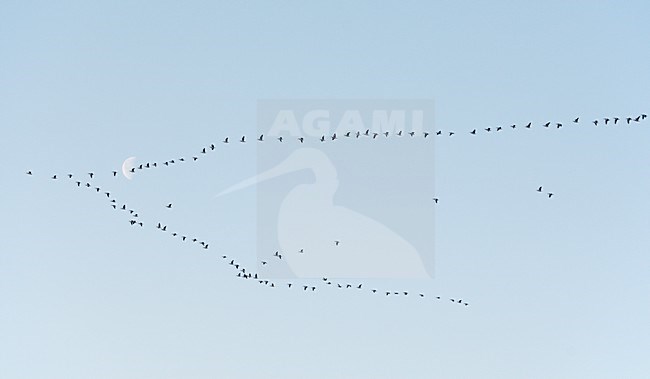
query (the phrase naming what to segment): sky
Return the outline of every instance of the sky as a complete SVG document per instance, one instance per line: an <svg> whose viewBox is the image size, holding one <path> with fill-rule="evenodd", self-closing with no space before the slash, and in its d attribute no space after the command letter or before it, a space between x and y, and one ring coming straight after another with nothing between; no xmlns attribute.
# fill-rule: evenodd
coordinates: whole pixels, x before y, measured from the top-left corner
<svg viewBox="0 0 650 379"><path fill-rule="evenodd" d="M643 378L650 370L649 282L650 220L649 121L603 128L602 119L650 114L647 3L642 1L456 2L214 2L210 1L160 2L5 1L0 6L0 295L0 377L7 378L549 378ZM381 297L366 292L322 288L312 293L271 288L237 278L222 253L256 268L267 241L276 225L257 222L277 211L279 204L260 202L314 179L303 171L259 184L260 192L250 188L218 198L214 195L291 155L288 144L256 144L261 100L334 101L428 99L435 104L434 117L424 129L457 132L455 136L384 140L374 145L367 139L308 145L328 152L340 175L336 204L373 217L421 248L430 278L344 279L375 287L410 291L412 295ZM110 174L129 156L143 162L195 156L211 142L219 146L209 158L145 172L131 180ZM88 171L98 174L93 182L141 213L146 227L134 227L99 194L77 187L64 176L87 177ZM151 226L157 220L210 242L207 250L179 242ZM291 272L279 270L276 281L321 284L318 279L281 278ZM433 300L434 296L465 298L469 307ZM249 143L223 145L221 139L248 135ZM404 209L422 209L419 217L406 218ZM562 129L541 127L548 121L564 123ZM535 191L540 186L555 194L551 199ZM482 129L501 125L507 130L487 133Z"/></svg>

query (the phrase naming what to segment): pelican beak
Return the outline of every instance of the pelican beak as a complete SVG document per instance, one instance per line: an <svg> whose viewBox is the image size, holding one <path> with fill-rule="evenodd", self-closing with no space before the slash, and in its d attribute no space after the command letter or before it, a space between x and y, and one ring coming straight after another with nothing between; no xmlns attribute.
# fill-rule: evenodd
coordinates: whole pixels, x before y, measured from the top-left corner
<svg viewBox="0 0 650 379"><path fill-rule="evenodd" d="M323 180L326 182L336 181L336 170L327 156L319 150L312 148L301 148L296 150L283 161L277 165L253 177L244 180L218 193L215 197L219 197L251 186L276 177L304 169L311 169L314 173L316 181Z"/></svg>
<svg viewBox="0 0 650 379"><path fill-rule="evenodd" d="M277 165L267 170L252 177L246 179L225 189L218 193L215 197L220 197L227 194L238 191L276 177L305 168L304 165L297 165L294 159L292 159L293 154Z"/></svg>

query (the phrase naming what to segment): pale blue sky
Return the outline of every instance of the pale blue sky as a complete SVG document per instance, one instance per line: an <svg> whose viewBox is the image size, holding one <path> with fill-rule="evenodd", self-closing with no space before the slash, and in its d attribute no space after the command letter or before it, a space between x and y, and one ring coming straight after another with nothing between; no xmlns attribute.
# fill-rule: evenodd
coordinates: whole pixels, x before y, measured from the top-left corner
<svg viewBox="0 0 650 379"><path fill-rule="evenodd" d="M0 378L32 378L575 378L648 377L650 341L649 217L650 122L629 127L593 128L588 119L650 113L647 2L394 2L378 5L371 2L331 2L321 5L292 2L58 2L5 1L0 4L0 168ZM327 291L308 294L272 290L237 280L216 256L222 250L255 260L255 206L234 196L229 203L213 203L213 194L254 172L257 161L253 144L223 154L223 159L133 180L96 178L149 217L167 217L173 226L191 228L211 242L209 254L160 237L158 230L132 228L94 194L48 178L53 174L108 173L131 155L145 161L198 153L197 148L226 135L255 134L257 100L290 98L435 99L435 129L456 130L459 138L435 140L436 172L435 279L428 281L377 281L377 286L394 286L468 298L473 304L468 309L405 298L378 299L358 293ZM467 133L474 128L534 121L534 130L472 137ZM547 121L568 122L581 115L582 126L546 131L538 125ZM534 192L540 184L557 194L551 201ZM171 217L159 204L176 203Z"/></svg>

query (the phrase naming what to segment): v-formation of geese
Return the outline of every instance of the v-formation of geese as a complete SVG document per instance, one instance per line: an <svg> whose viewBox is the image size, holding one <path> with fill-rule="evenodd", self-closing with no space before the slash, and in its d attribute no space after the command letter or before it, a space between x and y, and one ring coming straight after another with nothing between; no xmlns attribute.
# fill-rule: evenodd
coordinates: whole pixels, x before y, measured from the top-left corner
<svg viewBox="0 0 650 379"><path fill-rule="evenodd" d="M639 123L647 118L646 113L633 117L617 117L596 119L591 122L596 126L601 125L607 126L611 125ZM126 204L120 204L111 196L111 192L106 191L102 193L109 199L110 205L114 210L127 212L130 216L129 223L133 226L144 227L144 223L138 219L139 215L135 210L127 208ZM237 269L237 277L248 279L256 279L261 284L272 287L277 287L273 281L261 279L261 275L257 273L253 274L232 258L229 265ZM344 133L342 138L355 138L368 137L375 139L381 135L384 139L389 137L390 132L376 133L368 129L364 131L348 132ZM205 250L209 249L209 244L195 237L191 237L186 234L170 231L169 235L175 237L184 242L195 244ZM336 288L355 288L359 290L364 288L362 284L357 285L336 283L323 277L324 286L332 286ZM94 189L95 193L101 193L101 187L93 186L90 181L74 180L75 186ZM146 162L130 169L131 173L141 170L159 167L157 162ZM565 125L560 122L554 122L548 121L540 126L547 128L553 126L556 130L561 128ZM409 291L385 291L385 296L408 296ZM186 162L185 157L170 159L161 164L167 167L178 162ZM496 133L506 130L501 126L483 128L485 133ZM333 141L341 139L335 133L328 137L324 135L319 138L320 142ZM405 133L401 130L393 134L397 137L408 136L412 139L417 134L413 131ZM434 135L453 137L457 132L437 130ZM211 144L200 150L200 154L205 154L216 149L215 144ZM467 306L468 303L460 299L449 298L450 302ZM156 229L167 233L167 226L159 222ZM281 260L284 255L277 250L272 257ZM310 289L313 293L318 286L306 286L302 286L304 291ZM534 125L530 122L520 127L530 130ZM255 139L259 142L266 142L263 134ZM239 140L239 143L248 143L244 134ZM297 142L301 144L305 142L305 137L297 137ZM581 118L577 117L572 120L572 124L579 124ZM95 172L88 172L88 177L92 180L95 176ZM474 136L478 133L477 129L472 129L469 134ZM281 143L287 139L280 136L275 139ZM110 176L117 177L118 171L113 169ZM422 137L427 138L431 133L422 131ZM546 196L550 199L555 195L551 192L546 192ZM222 143L226 144L230 143L229 137L225 137ZM58 174L53 174L50 179L59 180ZM537 187L537 192L543 193L543 186ZM513 131L519 125L513 124L509 126ZM305 254L304 249L300 249L296 254ZM371 289L371 293L378 294L378 289ZM164 207L171 209L173 203L169 203ZM67 174L68 179L73 179L74 174ZM262 266L267 266L268 260L262 261ZM425 293L419 293L419 298L425 298ZM193 155L192 160L196 161L200 158ZM30 170L25 173L30 176L34 173ZM342 242L337 240L333 242L337 246ZM292 288L292 283L287 283L287 288ZM436 296L434 300L441 300L441 296ZM433 202L438 203L439 199L435 197ZM221 258L228 259L224 254Z"/></svg>

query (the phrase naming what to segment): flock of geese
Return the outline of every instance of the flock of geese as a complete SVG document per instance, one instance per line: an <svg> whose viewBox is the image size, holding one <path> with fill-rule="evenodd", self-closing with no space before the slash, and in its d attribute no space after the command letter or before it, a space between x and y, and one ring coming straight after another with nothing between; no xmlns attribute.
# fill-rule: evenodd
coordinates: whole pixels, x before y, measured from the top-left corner
<svg viewBox="0 0 650 379"><path fill-rule="evenodd" d="M419 132L398 130L392 133L388 131L381 132L365 129L365 131L347 131L343 133L335 133L318 137L309 137L301 136L297 137L279 136L271 137L277 142L281 143L293 140L297 143L302 144L311 142L318 143L332 142L337 140L367 138L373 139L393 137L402 138L413 138L419 136L426 139L433 135L452 137L458 134L456 131L450 130L424 131ZM474 137L480 133L495 134L508 130L541 128L560 129L567 125L576 125L583 124L579 116L568 122L560 122L548 121L544 123L536 124L529 122L525 124L511 124L507 126L490 126L479 129L475 128L465 133ZM173 165L179 162L198 161L201 157L216 149L217 145L213 142L201 148L198 154L194 155L187 159L183 157L170 159L165 161L159 165L157 162L148 162L129 168L130 173L134 174L141 170ZM605 117L593 120L587 124L592 124L596 127L601 126L619 126L626 125L630 126L641 122L647 119L647 114L643 113L635 116L621 117ZM234 143L245 144L250 141L245 134L233 141L228 135L220 142L224 144L230 144ZM259 143L269 141L268 136L261 134L253 140ZM117 175L118 171L112 171L113 176Z"/></svg>
<svg viewBox="0 0 650 379"><path fill-rule="evenodd" d="M307 292L314 292L318 289L328 287L344 290L365 291L371 294L380 294L384 296L408 296L412 294L408 291L382 290L376 288L365 287L363 283L352 283L336 281L323 276L321 284L296 284L292 282L281 283L265 278L263 273L251 271L233 257L226 255L221 255L222 260L236 272L236 277L245 280L255 281L260 285L273 288L282 288L300 290ZM203 250L208 250L210 245L206 240L186 233L168 230L168 226L161 222L144 223L138 211L117 200L111 192L93 184L93 180L96 176L94 172L87 172L88 179L83 174L80 178L70 172L65 176L75 187L86 188L103 197L108 201L113 210L127 215L129 224L134 227L143 227L153 225L160 232L178 240L183 243L194 245ZM166 160L160 165L156 162L147 162L128 169L133 174L138 170L144 170L164 166L170 166L178 162L197 161L200 156L216 149L216 144L212 143L200 149L198 154L192 156L189 160L183 157ZM378 133L368 129L364 131L344 132L340 137L335 133L329 136L323 135L316 142L334 141L338 139L353 138L389 138L390 132ZM630 125L646 120L647 114L641 114L637 116L619 117L608 117L596 119L591 122L595 127L614 125ZM289 252L276 251L268 259L260 261L258 266L264 271L271 259L279 261ZM453 137L457 132L439 130L434 132L421 132L422 138L427 138L431 135ZM440 296L433 296L433 300L440 301L446 301L467 307L469 303L460 298L444 298ZM394 133L394 137L414 138L418 133L412 131L406 132L400 130ZM549 121L537 127L561 129L563 123ZM502 126L483 128L485 133L498 133L506 129ZM508 127L513 130L518 128L529 129L533 128L533 122L522 125L513 124ZM418 292L411 295L417 298L427 298L426 293ZM120 171L114 170L106 175L116 179ZM266 141L264 134L257 136L256 141L260 143ZM279 142L285 142L289 138L280 136L274 139ZM238 139L238 143L248 143L245 135ZM301 144L306 142L306 137L299 137L295 140ZM222 140L223 145L232 143L228 136ZM577 116L570 124L579 124L581 119ZM49 177L55 181L61 178L57 173ZM478 133L478 129L473 129L467 133L474 136ZM164 207L169 210L173 208L173 203L167 203ZM551 192L547 192L546 196L550 199L555 195ZM543 187L539 186L536 191L543 194ZM304 248L292 253L304 254ZM335 246L339 245L342 241L331 241ZM434 203L439 203L439 198L433 197ZM30 170L25 173L30 176L34 173Z"/></svg>

